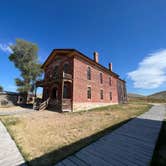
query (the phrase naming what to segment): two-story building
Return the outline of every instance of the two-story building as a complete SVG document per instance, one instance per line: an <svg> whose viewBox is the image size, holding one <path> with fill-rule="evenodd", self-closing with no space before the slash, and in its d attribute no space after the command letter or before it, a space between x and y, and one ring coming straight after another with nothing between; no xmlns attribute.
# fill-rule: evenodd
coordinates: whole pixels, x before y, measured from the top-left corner
<svg viewBox="0 0 166 166"><path fill-rule="evenodd" d="M73 49L54 49L49 56L45 62L42 66L44 70L45 75L44 76L44 80L36 82L37 87L43 87L43 94L42 98L43 102L43 106L41 103L41 109L45 109L47 107L54 110L67 111L74 111L85 110L97 107L127 102L126 88L124 80L120 79L118 75L112 71L112 66L111 62L108 69L103 66L99 64L99 57L97 52L94 53L94 58L93 60L86 56L82 53L77 50Z"/></svg>

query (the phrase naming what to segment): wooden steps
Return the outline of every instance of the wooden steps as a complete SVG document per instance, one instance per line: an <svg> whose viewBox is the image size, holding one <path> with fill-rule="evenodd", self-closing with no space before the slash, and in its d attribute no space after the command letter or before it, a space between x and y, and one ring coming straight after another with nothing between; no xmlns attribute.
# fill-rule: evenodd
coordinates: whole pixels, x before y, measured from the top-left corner
<svg viewBox="0 0 166 166"><path fill-rule="evenodd" d="M48 98L48 99L41 103L39 107L39 111L41 111L45 110L48 106L50 98Z"/></svg>

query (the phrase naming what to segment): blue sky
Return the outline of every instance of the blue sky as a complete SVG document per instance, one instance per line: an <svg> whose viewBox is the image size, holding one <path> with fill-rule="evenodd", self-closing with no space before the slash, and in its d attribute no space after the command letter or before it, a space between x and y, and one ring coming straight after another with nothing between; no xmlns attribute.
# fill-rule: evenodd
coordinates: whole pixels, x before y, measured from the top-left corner
<svg viewBox="0 0 166 166"><path fill-rule="evenodd" d="M165 8L166 4L166 0L89 0L50 0L34 1L30 0L26 1L19 0L11 1L7 0L0 2L0 65L0 83L6 90L15 91L16 89L14 81L14 77L19 77L19 72L8 59L10 52L7 46L11 43L14 43L16 38L21 38L38 44L40 61L43 62L47 57L53 48L75 48L92 58L94 50L98 52L100 57L99 58L101 64L107 67L109 62L113 62L113 71L118 73L121 77L127 81L127 88L129 92L132 92L144 94L150 94L154 92L161 91L166 89L166 12Z"/></svg>

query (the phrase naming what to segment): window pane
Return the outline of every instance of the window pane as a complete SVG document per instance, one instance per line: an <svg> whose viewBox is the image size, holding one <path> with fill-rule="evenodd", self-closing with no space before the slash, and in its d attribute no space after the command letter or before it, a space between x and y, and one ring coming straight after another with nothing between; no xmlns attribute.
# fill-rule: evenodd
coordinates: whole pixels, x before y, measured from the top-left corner
<svg viewBox="0 0 166 166"><path fill-rule="evenodd" d="M89 66L87 69L87 79L90 80L91 80L91 68Z"/></svg>
<svg viewBox="0 0 166 166"><path fill-rule="evenodd" d="M87 94L87 98L90 99L91 99L91 87L88 87Z"/></svg>
<svg viewBox="0 0 166 166"><path fill-rule="evenodd" d="M68 98L68 90L66 85L64 85L63 94L63 98Z"/></svg>
<svg viewBox="0 0 166 166"><path fill-rule="evenodd" d="M110 76L109 78L109 83L110 87L112 85L112 81Z"/></svg>
<svg viewBox="0 0 166 166"><path fill-rule="evenodd" d="M64 73L68 73L69 67L69 65L68 64L64 64Z"/></svg>
<svg viewBox="0 0 166 166"><path fill-rule="evenodd" d="M110 92L110 100L112 100L112 92Z"/></svg>
<svg viewBox="0 0 166 166"><path fill-rule="evenodd" d="M101 72L100 74L100 82L102 85L103 81L103 76Z"/></svg>
<svg viewBox="0 0 166 166"><path fill-rule="evenodd" d="M57 66L55 66L53 76L54 79L57 79L58 77L58 71L59 67Z"/></svg>
<svg viewBox="0 0 166 166"><path fill-rule="evenodd" d="M100 98L103 99L103 90L100 90Z"/></svg>

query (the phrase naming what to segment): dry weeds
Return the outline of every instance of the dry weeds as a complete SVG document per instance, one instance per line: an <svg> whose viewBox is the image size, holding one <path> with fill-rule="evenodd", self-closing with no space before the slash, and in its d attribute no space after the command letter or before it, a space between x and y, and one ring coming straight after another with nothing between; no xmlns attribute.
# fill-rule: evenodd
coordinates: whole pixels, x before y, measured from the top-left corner
<svg viewBox="0 0 166 166"><path fill-rule="evenodd" d="M138 104L128 104L117 106L110 106L100 110L98 109L96 110L77 113L59 113L48 111L37 112L33 112L28 114L0 117L5 125L6 125L11 134L15 140L21 151L27 160L29 161L36 158L41 156L44 154L60 148L75 142L83 138L87 137L104 129L136 116L146 111L150 107L146 104Z"/></svg>

